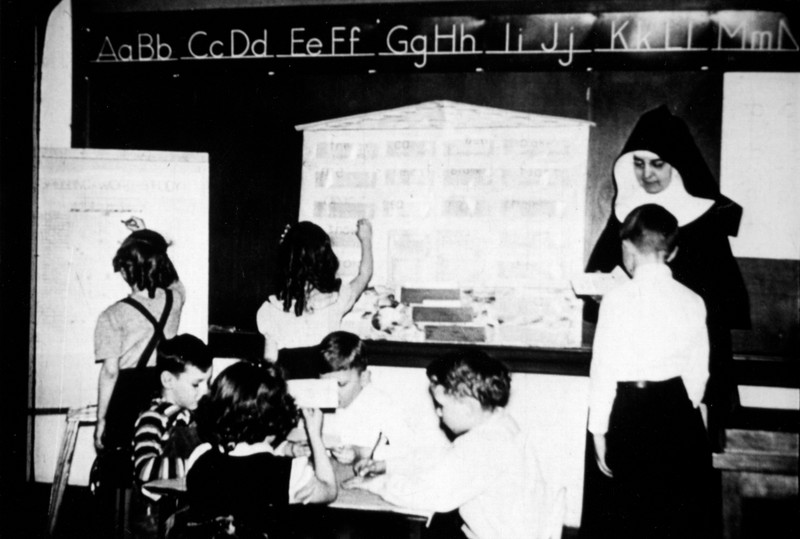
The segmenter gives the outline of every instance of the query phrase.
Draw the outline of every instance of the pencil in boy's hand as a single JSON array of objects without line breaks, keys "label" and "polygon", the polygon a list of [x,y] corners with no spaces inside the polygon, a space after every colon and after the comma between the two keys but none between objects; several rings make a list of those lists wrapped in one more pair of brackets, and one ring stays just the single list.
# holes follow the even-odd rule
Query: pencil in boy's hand
[{"label": "pencil in boy's hand", "polygon": [[377,439],[369,455],[369,460],[374,460],[374,456],[376,451],[382,440],[382,431],[380,431]]},{"label": "pencil in boy's hand", "polygon": [[383,436],[382,431],[380,431],[377,439],[368,457],[357,462],[354,468],[358,477],[359,476],[364,477],[370,475],[375,463],[374,458],[376,451],[380,444]]}]

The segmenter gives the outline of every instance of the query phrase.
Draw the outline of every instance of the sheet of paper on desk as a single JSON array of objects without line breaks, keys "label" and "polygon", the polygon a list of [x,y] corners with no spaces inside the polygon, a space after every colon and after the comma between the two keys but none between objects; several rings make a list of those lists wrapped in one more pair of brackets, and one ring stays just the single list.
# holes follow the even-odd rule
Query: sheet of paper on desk
[{"label": "sheet of paper on desk", "polygon": [[602,273],[598,272],[592,273],[585,273],[575,277],[571,280],[571,284],[576,296],[603,296],[611,290],[630,279],[626,272],[620,266],[616,266],[610,273]]},{"label": "sheet of paper on desk", "polygon": [[295,400],[297,406],[303,408],[312,408],[329,409],[338,407],[338,390],[336,380],[330,379],[294,379],[287,381],[288,391]]}]

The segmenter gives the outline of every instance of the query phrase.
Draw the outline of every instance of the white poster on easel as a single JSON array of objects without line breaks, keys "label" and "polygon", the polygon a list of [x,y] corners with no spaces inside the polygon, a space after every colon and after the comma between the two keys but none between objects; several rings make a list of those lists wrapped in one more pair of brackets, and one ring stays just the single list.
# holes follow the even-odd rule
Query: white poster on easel
[{"label": "white poster on easel", "polygon": [[738,236],[730,241],[734,254],[739,257],[798,260],[800,256],[800,185],[796,175],[800,169],[800,73],[726,73],[724,80],[721,168],[721,189],[724,194],[743,206],[744,210]]},{"label": "white poster on easel", "polygon": [[[122,222],[133,216],[142,218],[147,227],[161,233],[171,244],[168,252],[187,291],[187,299],[181,319],[179,333],[192,333],[207,342],[208,313],[208,154],[84,149],[43,149],[41,153],[37,202],[36,235],[36,255],[34,429],[34,471],[36,481],[51,481],[65,421],[65,414],[47,412],[96,403],[98,366],[94,361],[93,336],[97,317],[107,306],[131,293],[121,276],[113,271],[112,259],[120,244],[130,232]],[[80,430],[70,483],[85,484],[94,454],[91,427]]]}]

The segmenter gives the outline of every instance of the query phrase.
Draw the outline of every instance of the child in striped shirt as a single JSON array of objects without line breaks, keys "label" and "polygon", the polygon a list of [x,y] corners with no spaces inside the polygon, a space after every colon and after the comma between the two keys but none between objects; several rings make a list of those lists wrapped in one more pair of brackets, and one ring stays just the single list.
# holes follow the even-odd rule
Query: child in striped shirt
[{"label": "child in striped shirt", "polygon": [[[133,442],[134,448],[133,452],[135,476],[138,485],[157,479],[177,478],[185,476],[185,461],[199,443],[192,421],[192,412],[197,408],[198,402],[207,392],[213,358],[206,345],[198,338],[188,334],[183,334],[159,344],[157,351],[157,367],[162,387],[161,396],[153,400],[149,408],[140,415],[136,422]],[[155,500],[156,496],[142,489],[144,495]]]}]

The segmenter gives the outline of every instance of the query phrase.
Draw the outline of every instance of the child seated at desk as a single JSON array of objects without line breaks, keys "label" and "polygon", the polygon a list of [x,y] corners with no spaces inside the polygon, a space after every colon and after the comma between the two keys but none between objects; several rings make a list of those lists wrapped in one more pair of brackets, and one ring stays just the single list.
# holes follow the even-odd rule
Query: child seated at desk
[{"label": "child seated at desk", "polygon": [[332,454],[341,464],[349,464],[365,458],[384,458],[391,454],[398,454],[408,450],[414,442],[414,435],[400,406],[390,396],[371,384],[371,374],[367,367],[368,363],[365,345],[357,335],[343,331],[336,331],[325,337],[320,345],[323,372],[320,378],[336,380],[338,387],[338,408],[335,413],[326,416],[324,434],[326,439],[339,441],[331,450]]},{"label": "child seated at desk", "polygon": [[[139,486],[151,480],[185,477],[185,461],[199,443],[192,420],[192,412],[197,408],[199,400],[207,393],[213,358],[206,345],[198,338],[189,334],[182,334],[158,344],[156,362],[162,388],[161,396],[153,400],[149,408],[140,414],[136,422],[133,443],[134,470],[136,482]],[[155,505],[149,504],[141,507],[137,501],[132,510],[138,527],[145,527],[153,533],[155,524]],[[157,500],[159,496],[142,487],[141,493],[149,500]]]},{"label": "child seated at desk", "polygon": [[240,362],[225,369],[213,382],[209,395],[200,405],[197,415],[198,428],[202,439],[207,442],[197,448],[190,459],[187,480],[189,511],[187,529],[194,530],[196,536],[213,537],[235,528],[237,537],[285,536],[279,508],[295,503],[326,503],[336,499],[337,489],[333,469],[322,443],[322,414],[320,410],[302,409],[312,460],[277,455],[273,448],[280,444],[297,422],[297,410],[284,381],[272,367]]},{"label": "child seated at desk", "polygon": [[536,492],[542,482],[537,462],[517,424],[504,408],[509,399],[511,379],[506,367],[478,349],[464,349],[434,360],[427,368],[431,394],[442,425],[455,439],[451,445],[437,453],[418,458],[388,459],[385,463],[362,459],[355,467],[358,475],[344,485],[348,488],[360,488],[376,493],[386,500],[397,505],[443,513],[458,509],[464,524],[462,529],[466,536],[484,539],[502,539],[534,536],[539,517],[536,505]]}]

